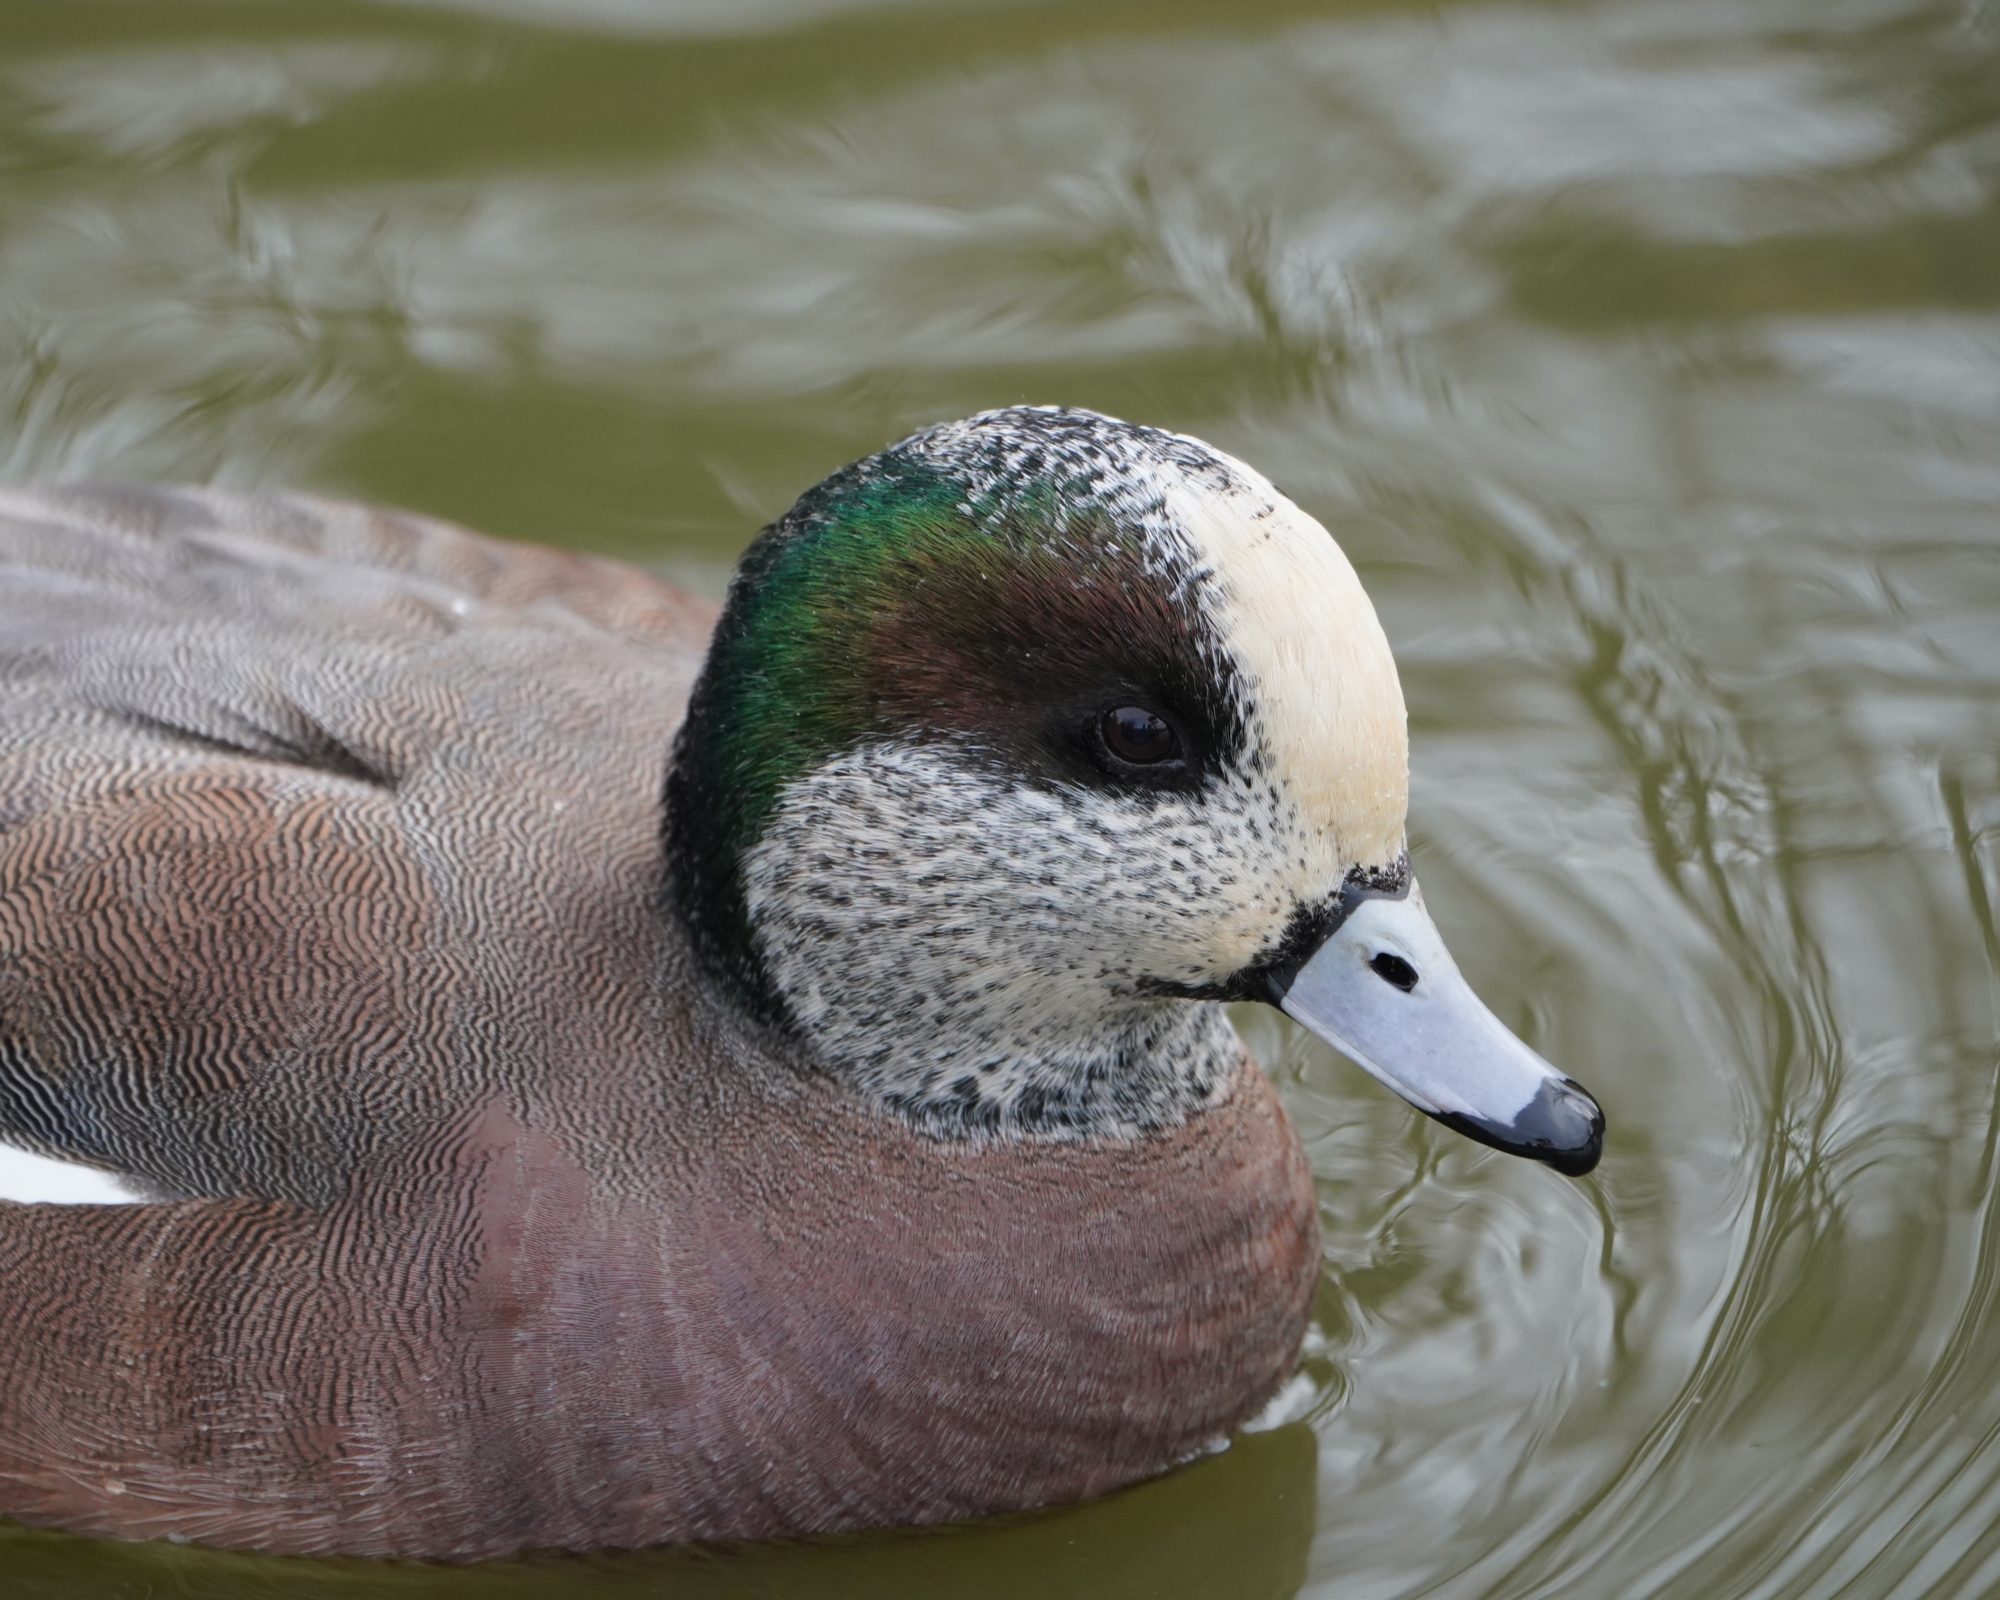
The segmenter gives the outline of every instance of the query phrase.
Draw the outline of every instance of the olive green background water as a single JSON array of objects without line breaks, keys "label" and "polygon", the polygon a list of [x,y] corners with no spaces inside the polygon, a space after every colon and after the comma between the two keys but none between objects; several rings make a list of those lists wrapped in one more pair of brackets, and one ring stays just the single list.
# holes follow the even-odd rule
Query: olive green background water
[{"label": "olive green background water", "polygon": [[1497,1010],[1604,1099],[1612,1131],[1601,1172],[1580,1185],[1454,1139],[1270,1019],[1248,1019],[1308,1139],[1322,1188],[1327,1264],[1303,1417],[1137,1492],[1005,1526],[798,1548],[540,1561],[461,1571],[290,1563],[0,1531],[6,1596],[1437,1596],[1984,1596],[2000,1590],[2000,930],[2000,15],[1983,0],[1607,0],[1603,3],[722,0],[0,0],[0,474],[296,485],[401,502],[513,535],[624,553],[714,590],[750,532],[825,471],[927,420],[1018,400],[1077,402],[1200,433],[1258,464],[1334,529],[1368,581],[1402,662],[1415,736],[1414,854],[1438,921]]}]

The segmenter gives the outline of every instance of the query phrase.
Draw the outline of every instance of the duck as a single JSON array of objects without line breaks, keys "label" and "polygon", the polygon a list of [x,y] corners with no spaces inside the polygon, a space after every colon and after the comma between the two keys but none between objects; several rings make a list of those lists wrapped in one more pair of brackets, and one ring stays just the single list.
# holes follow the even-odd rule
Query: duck
[{"label": "duck", "polygon": [[496,540],[415,514],[293,494],[98,487],[0,489],[0,1141],[18,1160],[0,1215],[0,1517],[82,1533],[287,1553],[448,1560],[942,1523],[1083,1500],[1167,1471],[1226,1441],[1293,1372],[1321,1265],[1314,1176],[1277,1091],[1229,1023],[1230,1002],[1274,1005],[1416,1107],[1481,1143],[1581,1176],[1600,1159],[1603,1111],[1479,1002],[1444,946],[1410,869],[1406,711],[1386,633],[1335,538],[1254,469],[1195,438],[1074,408],[1013,406],[926,428],[820,482],[748,546],[719,608],[629,564]]}]

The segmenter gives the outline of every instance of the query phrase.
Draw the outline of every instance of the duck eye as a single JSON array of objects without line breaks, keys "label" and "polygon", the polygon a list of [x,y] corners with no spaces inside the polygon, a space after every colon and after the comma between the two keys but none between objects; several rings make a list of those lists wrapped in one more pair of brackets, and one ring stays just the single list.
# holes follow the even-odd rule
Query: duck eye
[{"label": "duck eye", "polygon": [[1156,765],[1180,755],[1180,740],[1172,725],[1155,713],[1138,706],[1121,706],[1105,712],[1099,722],[1099,733],[1107,750],[1120,761],[1134,765]]}]

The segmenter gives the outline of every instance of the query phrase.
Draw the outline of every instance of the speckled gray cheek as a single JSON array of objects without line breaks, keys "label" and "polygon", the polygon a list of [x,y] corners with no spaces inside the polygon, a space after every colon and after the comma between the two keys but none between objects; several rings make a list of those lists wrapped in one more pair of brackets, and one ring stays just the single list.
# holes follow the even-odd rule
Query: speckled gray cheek
[{"label": "speckled gray cheek", "polygon": [[763,958],[822,1067],[849,1079],[878,1104],[937,1132],[1067,1137],[1148,1133],[1176,1125],[1212,1101],[1242,1052],[1219,1006],[1159,996],[1162,984],[1201,987],[1225,978],[1210,959],[1211,924],[1235,914],[1277,934],[1292,908],[1262,887],[1261,842],[1293,825],[1280,796],[1267,785],[1233,781],[1164,806],[1134,807],[1094,792],[1049,793],[1007,779],[938,746],[879,745],[830,763],[786,798],[746,874]]}]

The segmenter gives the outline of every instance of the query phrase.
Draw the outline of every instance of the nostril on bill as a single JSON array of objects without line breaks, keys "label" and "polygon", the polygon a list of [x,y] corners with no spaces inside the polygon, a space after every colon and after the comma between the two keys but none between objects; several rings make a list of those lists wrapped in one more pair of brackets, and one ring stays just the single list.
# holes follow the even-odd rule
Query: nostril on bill
[{"label": "nostril on bill", "polygon": [[1409,993],[1415,988],[1419,980],[1419,975],[1407,960],[1390,952],[1382,951],[1373,956],[1368,964],[1371,970],[1385,981],[1404,993]]}]

